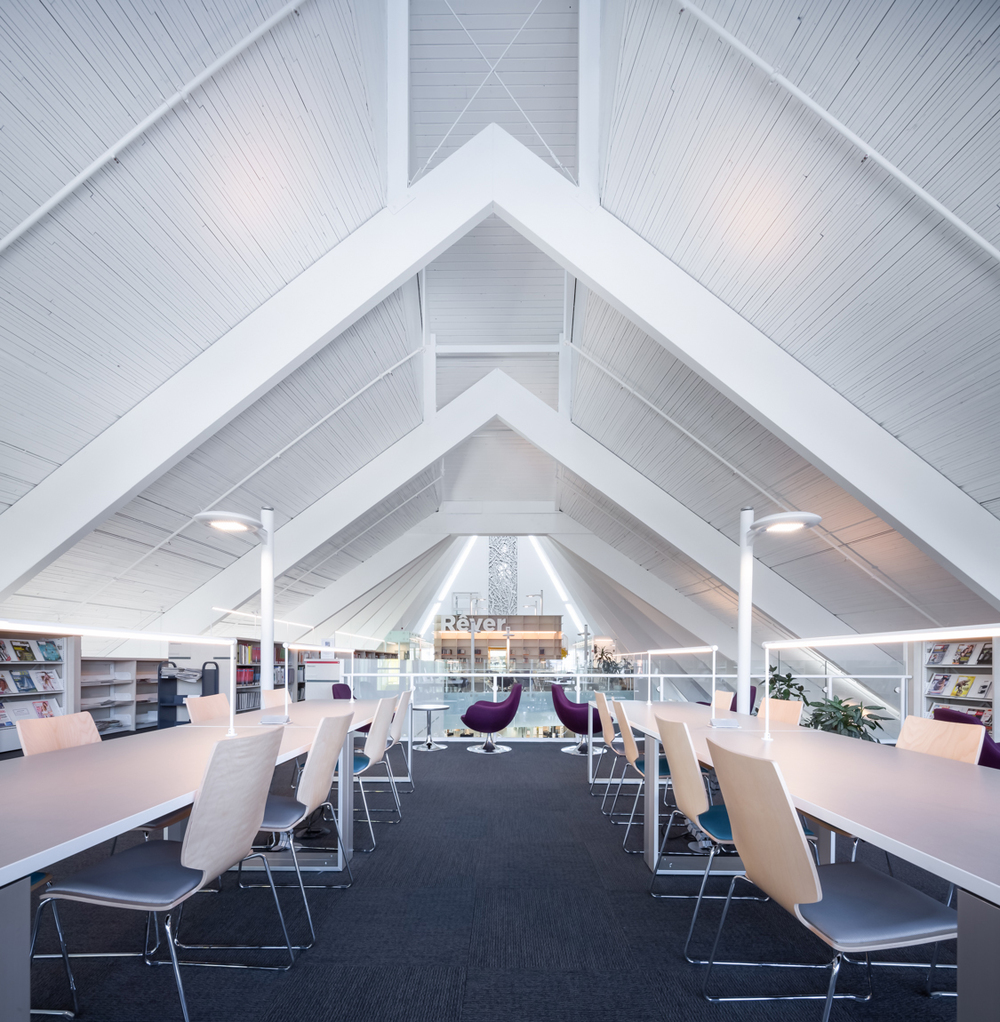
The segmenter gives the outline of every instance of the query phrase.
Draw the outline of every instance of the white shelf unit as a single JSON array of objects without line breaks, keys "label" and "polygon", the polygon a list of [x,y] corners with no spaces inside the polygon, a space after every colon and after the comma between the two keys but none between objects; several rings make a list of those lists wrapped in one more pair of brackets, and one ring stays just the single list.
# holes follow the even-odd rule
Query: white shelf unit
[{"label": "white shelf unit", "polygon": [[[943,706],[982,717],[992,736],[995,732],[995,704],[996,696],[993,675],[992,654],[997,645],[998,636],[987,639],[956,641],[927,644],[923,646],[923,716],[931,717],[936,706]],[[990,689],[984,694],[976,694],[977,689],[981,689],[988,684]]]},{"label": "white shelf unit", "polygon": [[[5,681],[0,699],[6,717],[12,721],[10,725],[0,727],[0,752],[18,750],[20,745],[13,721],[20,714],[32,717],[49,713],[76,713],[80,654],[79,638],[54,634],[38,635],[26,635],[15,632],[0,632],[5,652],[12,659],[0,661],[0,670]],[[43,657],[39,642],[55,645],[61,659],[56,660]],[[32,659],[21,659],[17,654],[16,649],[32,653]],[[46,683],[54,687],[45,688]]]},{"label": "white shelf unit", "polygon": [[[82,657],[79,678],[79,697],[78,708],[91,713],[103,735],[156,725],[156,672],[160,660],[138,660],[134,658],[102,657]],[[108,726],[107,721],[118,720],[119,726]]]}]

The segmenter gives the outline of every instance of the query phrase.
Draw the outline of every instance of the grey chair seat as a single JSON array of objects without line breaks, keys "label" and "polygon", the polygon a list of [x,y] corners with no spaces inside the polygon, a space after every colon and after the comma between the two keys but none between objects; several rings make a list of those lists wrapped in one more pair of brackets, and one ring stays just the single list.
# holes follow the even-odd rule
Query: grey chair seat
[{"label": "grey chair seat", "polygon": [[168,910],[197,888],[203,879],[202,871],[183,866],[180,862],[182,843],[174,841],[152,841],[135,846],[101,861],[51,885],[46,892],[45,897],[72,900],[80,900],[112,906],[135,907],[155,911]]},{"label": "grey chair seat", "polygon": [[300,822],[306,814],[306,807],[290,796],[285,796],[269,794],[266,802],[261,830],[281,831],[287,830]]},{"label": "grey chair seat", "polygon": [[843,862],[818,866],[823,893],[821,902],[797,905],[798,913],[808,926],[826,939],[838,951],[857,951],[901,947],[953,938],[957,935],[957,911],[889,876],[860,863]]}]

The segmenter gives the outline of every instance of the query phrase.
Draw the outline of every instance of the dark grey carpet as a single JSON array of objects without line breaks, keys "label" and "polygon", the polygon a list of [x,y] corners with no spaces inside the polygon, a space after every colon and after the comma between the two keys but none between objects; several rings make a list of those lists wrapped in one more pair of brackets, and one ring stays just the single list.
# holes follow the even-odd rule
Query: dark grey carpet
[{"label": "dark grey carpet", "polygon": [[[818,1003],[709,1005],[699,997],[702,972],[679,956],[693,902],[655,901],[647,895],[649,875],[639,856],[626,856],[619,848],[624,828],[610,826],[584,784],[586,763],[547,745],[517,744],[509,755],[493,758],[470,755],[460,744],[438,754],[415,754],[418,789],[403,797],[404,823],[377,827],[378,849],[355,859],[357,881],[351,890],[310,892],[319,939],[288,974],[187,968],[183,975],[193,1022],[510,1022],[571,1022],[707,1020],[818,1020]],[[127,959],[75,961],[83,1018],[97,1022],[177,1022],[181,1017],[170,970]],[[189,936],[274,942],[279,935],[268,891],[237,891],[230,875],[222,895],[193,898],[183,924]],[[746,903],[733,907],[727,953],[819,962],[827,955],[823,945],[774,904]],[[832,1020],[954,1020],[956,1001],[925,998],[921,970],[877,969],[873,1003],[839,1002]],[[72,950],[138,947],[144,922],[137,914],[66,904],[63,921]],[[826,989],[819,971],[729,970],[718,977],[730,992],[811,992]],[[62,1007],[67,997],[59,963],[45,960],[33,966],[34,1004]],[[940,898],[945,884],[893,858],[895,874]],[[295,934],[304,933],[304,919],[296,891],[281,896]],[[107,852],[107,845],[51,868],[61,876]],[[706,909],[700,947],[706,948],[720,909],[717,901]],[[861,989],[862,969],[844,967],[840,989]],[[863,846],[862,858],[885,870],[885,854]],[[46,951],[55,947],[49,922],[42,932]],[[674,889],[697,887],[689,878],[674,878]],[[287,791],[287,770],[275,779],[275,789]],[[926,961],[926,949],[896,955]],[[954,946],[946,946],[941,961],[954,961]],[[954,972],[941,973],[942,984],[954,984]]]}]

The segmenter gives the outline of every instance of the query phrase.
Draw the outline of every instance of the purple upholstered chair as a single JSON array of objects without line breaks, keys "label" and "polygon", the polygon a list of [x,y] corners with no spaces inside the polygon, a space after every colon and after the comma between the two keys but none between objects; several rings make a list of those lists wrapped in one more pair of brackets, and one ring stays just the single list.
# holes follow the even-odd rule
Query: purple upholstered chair
[{"label": "purple upholstered chair", "polygon": [[561,723],[569,730],[581,736],[579,744],[563,747],[560,751],[568,754],[579,755],[587,755],[588,709],[591,710],[593,722],[592,733],[596,735],[600,734],[602,728],[600,716],[596,708],[589,708],[588,704],[570,701],[561,685],[553,684],[551,691],[556,714]]},{"label": "purple upholstered chair", "polygon": [[519,683],[513,683],[508,698],[501,702],[479,701],[472,704],[461,718],[462,722],[471,730],[486,734],[486,741],[480,745],[469,746],[467,751],[486,754],[497,754],[511,751],[509,746],[496,745],[493,740],[493,734],[509,726],[517,713],[522,687]]},{"label": "purple upholstered chair", "polygon": [[351,689],[349,685],[345,683],[332,683],[332,699],[352,699],[352,694]]},{"label": "purple upholstered chair", "polygon": [[[934,720],[938,720],[983,726],[982,721],[972,715],[959,710],[943,707],[939,707],[933,711]],[[1000,769],[1000,746],[992,738],[987,729],[978,763],[985,766]]]}]

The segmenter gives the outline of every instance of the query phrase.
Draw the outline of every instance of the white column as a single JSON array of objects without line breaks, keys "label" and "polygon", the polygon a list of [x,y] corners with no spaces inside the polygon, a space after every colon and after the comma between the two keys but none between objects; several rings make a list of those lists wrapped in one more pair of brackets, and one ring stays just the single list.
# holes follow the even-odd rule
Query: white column
[{"label": "white column", "polygon": [[748,534],[754,520],[754,508],[743,508],[740,513],[739,534],[740,565],[739,576],[738,625],[737,648],[738,655],[737,678],[737,712],[750,713],[751,660],[752,588],[753,566],[753,540]]},{"label": "white column", "polygon": [[274,512],[272,508],[262,508],[260,517],[264,530],[261,545],[261,651],[260,662],[261,690],[271,690],[274,686]]}]

